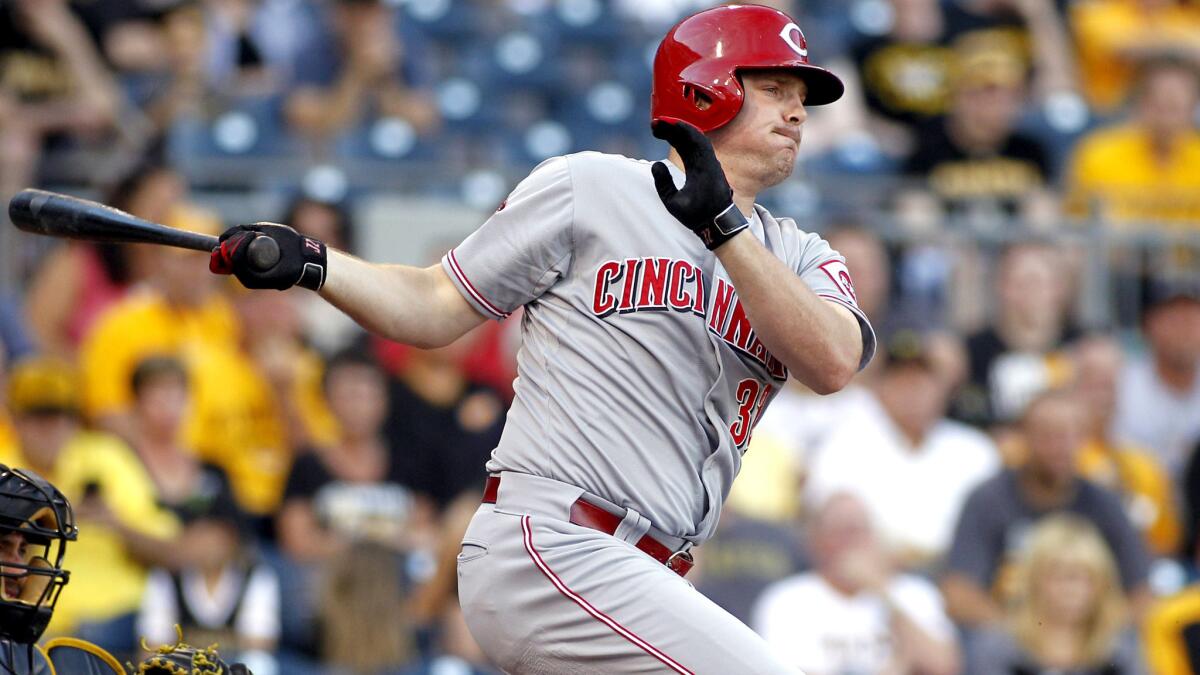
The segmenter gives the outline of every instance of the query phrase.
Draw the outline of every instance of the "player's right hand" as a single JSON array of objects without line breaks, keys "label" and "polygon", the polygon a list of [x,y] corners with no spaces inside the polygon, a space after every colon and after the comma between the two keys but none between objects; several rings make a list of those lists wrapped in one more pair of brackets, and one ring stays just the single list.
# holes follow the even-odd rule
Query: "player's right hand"
[{"label": "player's right hand", "polygon": [[[326,245],[319,240],[302,235],[287,225],[261,222],[256,224],[235,226],[225,231],[219,238],[220,246],[211,252],[209,270],[217,274],[233,274],[246,288],[285,290],[295,285],[318,291],[325,281],[327,266],[327,256]],[[249,245],[255,238],[264,236],[273,239],[279,248],[279,261],[270,268],[262,270],[253,265],[249,256]]]},{"label": "player's right hand", "polygon": [[664,118],[652,122],[652,132],[655,137],[665,140],[678,152],[683,162],[687,181],[682,189],[677,189],[668,167],[662,162],[655,162],[651,168],[656,188],[664,205],[673,216],[699,236],[709,250],[714,250],[740,232],[748,227],[748,221],[733,203],[733,193],[709,139],[693,125],[680,120]]}]

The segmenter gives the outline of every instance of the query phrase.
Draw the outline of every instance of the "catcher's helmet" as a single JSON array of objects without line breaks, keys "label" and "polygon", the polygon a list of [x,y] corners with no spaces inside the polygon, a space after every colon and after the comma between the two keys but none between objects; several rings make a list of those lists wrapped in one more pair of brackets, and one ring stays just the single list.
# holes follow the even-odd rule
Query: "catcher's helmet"
[{"label": "catcher's helmet", "polygon": [[808,90],[805,105],[826,105],[840,98],[844,91],[842,80],[828,70],[809,64],[807,43],[797,23],[785,13],[761,5],[729,5],[713,8],[687,17],[670,30],[658,48],[654,62],[651,105],[651,120],[674,119],[686,121],[706,133],[730,122],[740,111],[745,93],[738,76],[738,70],[781,68],[793,69],[806,83]]},{"label": "catcher's helmet", "polygon": [[38,640],[49,623],[58,596],[70,575],[62,567],[67,541],[74,541],[78,535],[70,503],[59,490],[32,471],[13,469],[0,464],[0,537],[16,531],[22,534],[25,544],[17,560],[12,559],[13,551],[0,560],[0,636],[17,643],[32,644]]}]

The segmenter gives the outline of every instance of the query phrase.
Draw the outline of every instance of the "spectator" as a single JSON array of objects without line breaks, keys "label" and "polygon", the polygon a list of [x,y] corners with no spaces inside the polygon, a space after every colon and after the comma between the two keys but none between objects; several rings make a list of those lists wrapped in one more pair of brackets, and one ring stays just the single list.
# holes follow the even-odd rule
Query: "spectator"
[{"label": "spectator", "polygon": [[1077,516],[1064,514],[1045,518],[1031,531],[1018,563],[1014,602],[1003,627],[982,633],[972,647],[970,672],[974,675],[1013,675],[1019,673],[1069,673],[1073,675],[1138,675],[1145,672],[1134,635],[1126,630],[1128,617],[1115,562],[1103,539],[1091,523]]},{"label": "spectator", "polygon": [[1148,548],[1155,556],[1172,556],[1177,552],[1180,541],[1180,527],[1174,500],[1174,488],[1171,479],[1155,457],[1135,445],[1119,443],[1112,437],[1111,429],[1118,393],[1118,379],[1124,356],[1113,338],[1103,335],[1093,335],[1078,342],[1073,349],[1077,373],[1076,384],[1088,416],[1088,440],[1079,455],[1080,475],[1122,496],[1130,520],[1142,534]]},{"label": "spectator", "polygon": [[[1148,613],[1143,632],[1144,652],[1153,675],[1171,675],[1200,672],[1200,653],[1197,649],[1195,636],[1200,629],[1200,582],[1193,580],[1192,584],[1172,596],[1159,599]],[[1193,567],[1200,566],[1200,541],[1194,538],[1189,541],[1185,555]],[[1196,484],[1190,482],[1189,489]]]},{"label": "spectator", "polygon": [[1200,96],[1196,67],[1191,62],[1174,57],[1150,59],[1141,66],[1134,90],[1134,101],[1130,120],[1091,133],[1080,142],[1071,160],[1069,170],[1069,204],[1073,215],[1086,218],[1098,217],[1123,225],[1171,226],[1192,224],[1200,219],[1200,135],[1193,118]]},{"label": "spectator", "polygon": [[[225,472],[215,465],[203,463],[197,459],[195,451],[182,445],[182,427],[189,402],[189,385],[185,368],[179,359],[164,356],[147,358],[138,364],[132,376],[132,387],[134,396],[132,445],[154,485],[158,503],[173,512],[185,524],[206,513],[227,510],[236,511],[235,497]],[[188,551],[187,559],[193,559],[192,552],[203,554],[206,543],[201,540],[195,550],[186,530],[179,544]]]},{"label": "spectator", "polygon": [[[111,306],[120,300],[141,275],[148,256],[143,253],[141,262],[136,259],[132,247],[126,245],[65,242],[52,251],[36,270],[26,295],[26,306],[32,309],[27,318],[43,352],[73,360],[81,341],[95,321]],[[111,190],[104,203],[152,222],[166,222],[171,216],[172,208],[184,198],[186,191],[182,178],[169,167],[148,163],[134,170]]]},{"label": "spectator", "polygon": [[850,494],[840,493],[829,496],[811,515],[809,535],[815,570],[781,580],[768,587],[756,604],[753,625],[783,661],[814,675],[835,675],[839,673],[913,673],[953,675],[959,671],[959,656],[953,627],[945,613],[936,588],[920,577],[898,573],[874,532],[866,505]]},{"label": "spectator", "polygon": [[362,541],[331,560],[330,568],[325,576],[320,595],[319,642],[322,662],[337,671],[365,675],[398,671],[417,657],[409,590],[402,581],[400,556],[391,548]]},{"label": "spectator", "polygon": [[1087,0],[1073,3],[1070,9],[1070,17],[1079,58],[1083,89],[1091,106],[1102,112],[1111,112],[1126,102],[1139,63],[1147,59],[1170,55],[1182,55],[1194,63],[1200,62],[1200,7],[1190,0]]},{"label": "spectator", "polygon": [[1049,390],[1032,399],[1019,423],[1026,449],[1026,461],[1017,469],[1006,469],[976,488],[969,496],[960,515],[942,579],[942,588],[951,617],[969,629],[1002,623],[1005,617],[1002,605],[1011,595],[1011,563],[1019,555],[1030,531],[1044,516],[1061,512],[1076,513],[1096,526],[1117,561],[1121,584],[1138,616],[1148,600],[1147,579],[1149,560],[1143,543],[1125,514],[1118,495],[1078,476],[1078,455],[1087,437],[1087,416],[1077,395],[1066,390]]},{"label": "spectator", "polygon": [[500,396],[490,388],[472,383],[463,375],[461,363],[473,348],[481,333],[475,330],[447,347],[430,350],[410,349],[407,365],[392,382],[390,390],[391,409],[384,427],[385,434],[394,444],[395,461],[402,463],[404,474],[411,477],[411,485],[417,492],[430,497],[440,510],[463,492],[477,490],[486,478],[485,463],[498,443],[504,422],[504,405]]},{"label": "spectator", "polygon": [[278,672],[273,656],[280,630],[280,591],[278,578],[271,568],[257,561],[250,542],[246,540],[242,521],[231,500],[211,504],[209,509],[193,512],[184,535],[193,540],[192,555],[180,570],[173,572],[160,568],[150,572],[137,621],[137,633],[151,644],[171,644],[178,626],[191,644],[198,645],[219,644],[224,658],[245,663],[260,675],[271,675]]},{"label": "spectator", "polygon": [[[851,46],[850,55],[854,62],[853,75],[859,85],[846,87],[851,100],[864,108],[854,113],[866,116],[867,128],[878,141],[880,148],[898,158],[908,158],[917,147],[918,135],[927,124],[949,112],[951,84],[955,68],[955,53],[945,42],[945,18],[939,0],[890,0],[893,16],[887,33],[862,36]],[[844,102],[838,115],[847,114]],[[836,71],[844,76],[845,69]]]},{"label": "spectator", "polygon": [[1113,429],[1114,437],[1120,441],[1136,444],[1153,452],[1171,475],[1180,475],[1190,450],[1200,439],[1200,293],[1188,284],[1152,283],[1150,297],[1142,318],[1142,330],[1149,352],[1131,359],[1121,373]]},{"label": "spectator", "polygon": [[15,0],[0,7],[0,148],[0,195],[9,195],[32,183],[38,156],[46,139],[55,134],[82,136],[98,134],[110,129],[117,119],[118,95],[115,85],[81,23],[73,16],[67,0]]},{"label": "spectator", "polygon": [[910,337],[892,341],[878,380],[858,410],[844,418],[845,423],[832,430],[816,451],[810,467],[808,497],[819,501],[843,490],[855,495],[866,504],[883,540],[902,567],[923,566],[935,562],[949,546],[955,519],[967,494],[999,467],[999,457],[995,447],[985,435],[962,424],[945,419],[948,383],[929,356],[924,340]]},{"label": "spectator", "polygon": [[696,577],[692,582],[701,593],[744,623],[750,624],[754,601],[769,584],[806,567],[806,558],[800,538],[791,522],[777,522],[756,518],[742,513],[735,507],[724,510],[716,532],[704,545],[704,556],[698,560],[692,574]]},{"label": "spectator", "polygon": [[1037,99],[1041,100],[1058,93],[1075,91],[1076,87],[1076,74],[1070,39],[1061,11],[1064,0],[951,0],[945,4],[947,40],[957,49],[984,46],[1001,50],[1011,59],[1016,59],[1025,71],[1033,71],[1032,89]]},{"label": "spectator", "polygon": [[[316,238],[339,250],[354,252],[355,227],[351,209],[348,205],[325,202],[308,197],[298,197],[292,201],[279,222],[289,224],[303,234]],[[289,294],[296,304],[305,340],[324,355],[333,355],[348,348],[357,341],[362,339],[365,333],[349,316],[333,307],[318,296],[311,294]]]},{"label": "spectator", "polygon": [[325,394],[340,431],[340,438],[331,446],[314,448],[298,457],[288,478],[278,519],[278,530],[284,551],[299,562],[323,561],[345,552],[356,540],[368,540],[398,550],[411,550],[421,535],[419,509],[409,484],[412,478],[402,472],[404,464],[396,460],[381,429],[388,410],[387,380],[381,368],[367,356],[356,352],[345,352],[330,360],[325,376]]},{"label": "spectator", "polygon": [[404,120],[420,133],[436,128],[440,122],[436,109],[423,93],[410,87],[406,77],[403,50],[395,31],[395,17],[391,6],[379,0],[354,0],[334,3],[332,21],[338,62],[329,64],[327,68],[303,69],[299,72],[300,83],[292,92],[286,103],[286,116],[290,125],[304,135],[317,138],[328,138],[355,127],[368,112],[381,117],[394,117]]},{"label": "spectator", "polygon": [[1069,371],[1063,348],[1078,334],[1066,315],[1070,284],[1069,275],[1064,273],[1065,261],[1059,250],[1050,245],[1037,243],[1017,243],[1005,250],[998,259],[996,274],[996,303],[991,325],[967,338],[969,381],[957,394],[954,404],[955,418],[986,428],[1010,424],[1034,394],[1049,387],[1064,385]]},{"label": "spectator", "polygon": [[[152,256],[148,256],[147,285],[119,302],[95,322],[79,347],[84,410],[95,425],[131,439],[131,375],[137,363],[149,355],[169,353],[184,354],[204,346],[223,346],[237,343],[238,325],[232,306],[217,291],[216,283],[207,271],[205,257],[197,253],[155,246]],[[216,234],[221,223],[210,214],[174,201],[166,224],[185,229]]]},{"label": "spectator", "polygon": [[143,592],[148,566],[174,567],[182,560],[173,544],[180,528],[174,514],[156,504],[154,485],[133,452],[115,437],[84,431],[79,421],[79,395],[74,372],[60,361],[37,357],[15,365],[8,380],[8,399],[19,444],[14,456],[0,458],[5,465],[30,468],[57,485],[74,505],[81,536],[72,546],[71,591],[60,597],[50,628],[51,634],[73,634],[116,654],[131,654],[134,647],[134,617]]},{"label": "spectator", "polygon": [[950,108],[946,116],[929,124],[919,136],[917,149],[905,166],[905,175],[922,180],[928,196],[901,194],[899,205],[907,210],[915,200],[932,198],[952,215],[982,214],[984,218],[993,219],[1002,214],[1018,215],[1027,222],[1046,225],[1057,209],[1050,188],[1052,177],[1048,152],[1039,141],[1016,131],[1017,118],[1026,102],[1024,65],[1017,58],[1001,49],[989,47],[974,47],[960,54],[952,89]]},{"label": "spectator", "polygon": [[237,343],[202,345],[186,354],[196,403],[186,423],[186,439],[202,458],[223,468],[230,477],[239,505],[265,529],[280,507],[287,478],[298,448],[329,445],[336,436],[336,424],[321,395],[322,360],[302,343],[298,317],[287,293],[249,293],[238,291],[234,303],[242,338]]}]

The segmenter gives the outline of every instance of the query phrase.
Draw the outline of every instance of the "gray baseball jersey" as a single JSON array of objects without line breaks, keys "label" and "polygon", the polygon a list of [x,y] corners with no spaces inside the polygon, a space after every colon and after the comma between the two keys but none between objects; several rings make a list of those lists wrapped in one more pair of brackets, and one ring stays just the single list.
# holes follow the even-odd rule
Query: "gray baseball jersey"
[{"label": "gray baseball jersey", "polygon": [[[500,320],[524,306],[515,398],[500,442],[487,466],[491,472],[510,471],[542,476],[571,484],[645,516],[661,531],[699,543],[711,536],[756,421],[787,379],[787,368],[757,339],[734,288],[716,256],[665,209],[654,187],[650,162],[587,152],[545,161],[520,184],[487,222],[443,258],[442,266],[468,301],[484,315]],[[821,297],[849,308],[860,321],[863,344],[861,366],[872,358],[876,339],[866,317],[856,305],[853,286],[843,258],[817,235],[804,232],[790,219],[777,219],[759,206],[751,222],[752,233]],[[683,184],[683,173],[672,167],[677,183]]]}]

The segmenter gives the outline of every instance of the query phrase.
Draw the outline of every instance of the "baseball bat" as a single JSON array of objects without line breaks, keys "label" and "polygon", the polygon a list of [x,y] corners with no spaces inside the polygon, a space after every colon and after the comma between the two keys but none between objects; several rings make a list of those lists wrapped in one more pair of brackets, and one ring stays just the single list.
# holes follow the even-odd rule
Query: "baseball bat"
[{"label": "baseball bat", "polygon": [[[17,228],[35,234],[99,242],[126,243],[151,243],[201,251],[210,252],[220,246],[218,237],[174,228],[142,219],[107,205],[67,195],[36,189],[24,189],[11,199],[8,211],[10,219]],[[247,252],[250,264],[260,271],[268,270],[278,262],[280,253],[277,242],[266,236],[258,236],[251,241]]]}]

